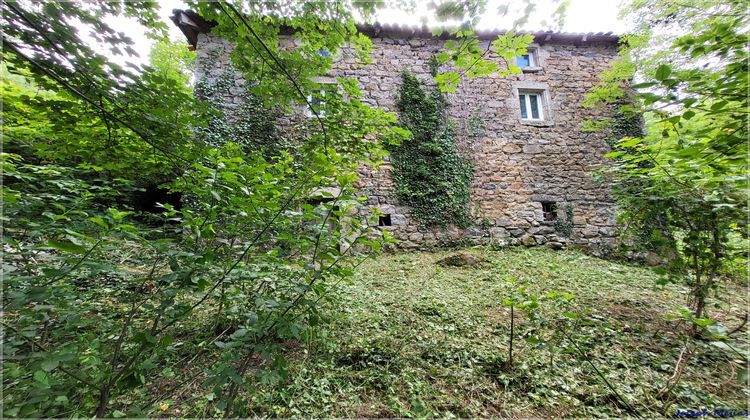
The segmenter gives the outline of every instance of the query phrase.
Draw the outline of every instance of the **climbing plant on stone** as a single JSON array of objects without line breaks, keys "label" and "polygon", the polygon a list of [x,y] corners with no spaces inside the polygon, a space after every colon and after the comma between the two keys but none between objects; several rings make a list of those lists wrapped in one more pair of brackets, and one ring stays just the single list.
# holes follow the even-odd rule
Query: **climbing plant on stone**
[{"label": "climbing plant on stone", "polygon": [[473,168],[470,161],[460,155],[456,145],[455,129],[452,122],[445,116],[445,97],[438,89],[428,91],[422,82],[409,72],[404,72],[402,78],[403,82],[396,102],[400,123],[412,133],[411,139],[391,148],[397,199],[403,204],[410,206],[413,214],[421,223],[428,226],[433,225],[444,226],[453,224],[464,227],[471,223],[468,207],[470,195],[469,184],[473,174]]},{"label": "climbing plant on stone", "polygon": [[263,106],[263,101],[246,88],[238,88],[243,90],[238,96],[239,104],[233,103],[226,103],[227,98],[231,97],[231,90],[238,89],[235,85],[236,72],[230,69],[225,71],[211,83],[208,79],[202,79],[195,84],[195,97],[207,102],[214,112],[205,127],[196,128],[197,138],[212,146],[221,146],[229,141],[242,145],[246,151],[260,151],[267,155],[277,154],[283,147],[284,141],[274,122],[280,115],[279,111]]}]

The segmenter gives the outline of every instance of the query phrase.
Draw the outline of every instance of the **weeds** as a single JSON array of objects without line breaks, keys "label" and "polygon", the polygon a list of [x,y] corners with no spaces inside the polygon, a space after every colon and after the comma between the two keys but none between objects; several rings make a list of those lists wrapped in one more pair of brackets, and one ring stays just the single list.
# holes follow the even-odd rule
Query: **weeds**
[{"label": "weeds", "polygon": [[[339,314],[313,346],[315,353],[299,354],[290,360],[288,381],[283,388],[283,398],[276,397],[279,388],[261,387],[250,410],[255,415],[351,416],[360,417],[433,416],[481,417],[496,416],[634,416],[633,411],[644,417],[673,415],[679,407],[744,407],[749,389],[739,379],[741,364],[736,353],[710,345],[701,345],[702,358],[691,358],[667,402],[654,398],[672,375],[684,340],[666,316],[681,299],[685,290],[675,285],[659,288],[654,286],[658,276],[648,269],[593,258],[577,252],[519,248],[482,253],[487,263],[473,267],[445,267],[435,264],[450,252],[393,254],[361,265],[352,284],[343,286],[344,301],[330,308]],[[502,304],[501,297],[514,294],[521,285],[526,295],[536,297],[538,304],[530,313],[515,305],[513,370],[504,369],[509,350],[510,308]],[[720,317],[741,311],[738,301],[714,310]],[[730,345],[746,350],[747,342],[738,339]]]}]

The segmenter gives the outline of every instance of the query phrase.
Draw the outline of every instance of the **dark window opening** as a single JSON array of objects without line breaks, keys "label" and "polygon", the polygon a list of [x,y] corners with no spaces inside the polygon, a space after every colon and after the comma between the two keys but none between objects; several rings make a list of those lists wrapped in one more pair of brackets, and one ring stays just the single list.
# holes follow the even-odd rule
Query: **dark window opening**
[{"label": "dark window opening", "polygon": [[327,203],[333,200],[332,198],[329,198],[325,197],[327,198],[308,198],[307,203],[314,207],[318,207],[322,204]]},{"label": "dark window opening", "polygon": [[170,204],[176,209],[180,209],[182,204],[182,197],[180,193],[170,191],[157,185],[149,185],[134,193],[132,199],[132,204],[135,211],[156,214],[161,213],[165,210],[158,204]]},{"label": "dark window opening", "polygon": [[391,218],[390,214],[379,215],[378,226],[392,226]]},{"label": "dark window opening", "polygon": [[552,221],[556,220],[557,216],[557,208],[556,203],[552,202],[542,202],[543,217],[545,221]]}]

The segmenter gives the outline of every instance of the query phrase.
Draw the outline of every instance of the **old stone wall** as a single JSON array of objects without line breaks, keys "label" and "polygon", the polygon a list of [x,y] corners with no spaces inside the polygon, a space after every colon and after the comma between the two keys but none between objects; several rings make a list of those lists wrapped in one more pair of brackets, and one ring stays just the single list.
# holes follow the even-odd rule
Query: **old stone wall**
[{"label": "old stone wall", "polygon": [[[370,206],[378,207],[390,217],[390,226],[382,227],[391,231],[403,247],[425,247],[463,241],[486,243],[560,246],[566,243],[580,244],[597,252],[609,248],[615,241],[614,199],[605,181],[598,181],[597,170],[605,161],[603,155],[609,150],[602,133],[582,132],[581,121],[609,112],[581,107],[584,96],[597,82],[597,77],[616,56],[617,45],[613,42],[541,42],[532,45],[537,66],[521,74],[506,77],[492,76],[463,81],[456,92],[448,95],[448,113],[456,125],[460,150],[473,161],[475,169],[472,183],[471,210],[475,225],[467,229],[426,227],[410,216],[409,207],[399,204],[394,195],[390,164],[386,164],[376,171],[363,167],[361,171],[361,188]],[[362,67],[345,50],[335,63],[330,76],[356,77],[365,95],[364,102],[394,112],[402,70],[407,69],[430,84],[430,57],[441,49],[443,41],[435,38],[398,39],[375,37],[371,64]],[[201,34],[197,44],[198,60],[197,78],[216,78],[230,67],[228,53],[232,47],[219,37]],[[537,92],[542,96],[543,121],[525,121],[520,118],[519,89]],[[236,99],[230,97],[225,100],[233,107]],[[237,89],[241,89],[243,81],[237,76]],[[504,63],[498,56],[490,54],[489,58]]]}]

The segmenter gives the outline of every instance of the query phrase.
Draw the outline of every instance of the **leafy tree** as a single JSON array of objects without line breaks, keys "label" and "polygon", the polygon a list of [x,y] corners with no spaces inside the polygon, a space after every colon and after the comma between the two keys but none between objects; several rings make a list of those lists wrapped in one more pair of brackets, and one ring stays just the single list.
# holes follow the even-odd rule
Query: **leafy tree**
[{"label": "leafy tree", "polygon": [[[626,87],[634,76],[645,81],[631,86],[636,91],[635,100],[621,108],[625,116],[646,115],[647,130],[641,135],[618,136],[611,157],[615,164],[610,170],[620,199],[621,217],[630,233],[636,233],[644,242],[670,247],[669,280],[684,280],[691,289],[690,297],[691,319],[699,320],[706,317],[706,300],[717,287],[722,264],[734,256],[729,240],[734,236],[747,237],[747,216],[748,95],[747,9],[742,1],[725,2],[705,1],[684,6],[665,1],[634,1],[631,11],[641,26],[640,39],[624,48],[620,62],[607,74],[589,98],[590,105],[623,101]],[[664,27],[675,29],[668,37],[651,35]],[[652,229],[655,217],[662,221],[664,229]],[[648,49],[653,44],[667,47],[655,53]],[[698,323],[692,323],[692,335],[698,334]]]},{"label": "leafy tree", "polygon": [[[130,39],[107,23],[119,16],[132,17],[147,29],[147,35],[154,38],[165,38],[166,26],[158,17],[156,4],[148,2],[38,2],[31,4],[4,2],[1,7],[6,24],[3,39],[6,62],[15,69],[27,69],[37,87],[53,91],[63,91],[81,104],[68,111],[88,113],[102,119],[101,125],[107,132],[107,136],[95,136],[99,142],[110,145],[125,136],[146,144],[152,151],[155,158],[163,160],[171,170],[179,172],[180,166],[191,160],[195,144],[184,140],[190,138],[191,109],[200,108],[194,105],[186,89],[180,88],[177,81],[149,67],[116,64],[94,48],[85,36],[89,35],[102,47],[115,54],[136,55]],[[86,150],[99,150],[99,144],[79,146]]]},{"label": "leafy tree", "polygon": [[[280,384],[286,372],[282,354],[284,340],[306,338],[311,328],[326,319],[320,305],[335,295],[337,284],[349,277],[362,252],[381,248],[380,234],[367,219],[355,218],[363,202],[355,187],[360,164],[377,165],[385,156],[384,144],[398,144],[408,137],[393,114],[364,105],[355,80],[339,79],[340,89],[328,95],[325,119],[320,114],[296,128],[295,143],[270,152],[240,146],[217,125],[213,143],[195,133],[212,129],[216,108],[191,94],[185,72],[191,58],[168,44],[156,3],[121,1],[3,2],[3,120],[7,143],[3,156],[3,242],[7,266],[3,265],[4,416],[146,416],[153,406],[201,378],[211,391],[211,414],[246,415],[241,399],[257,383]],[[371,42],[356,31],[354,15],[372,13],[381,3],[310,2],[193,3],[202,15],[217,22],[214,31],[234,43],[233,64],[247,79],[260,81],[249,89],[262,104],[288,114],[301,105],[310,107],[306,96],[320,87],[313,78],[327,72],[337,51],[349,44],[365,63]],[[139,224],[127,199],[129,192],[149,180],[167,181],[171,190],[184,195],[181,208],[164,203],[158,224]],[[134,56],[133,42],[109,23],[125,17],[137,20],[157,42],[149,66],[118,65],[100,51]],[[480,75],[482,55],[472,48],[454,52],[450,59],[469,76]],[[281,28],[293,28],[301,41],[298,48],[286,49],[279,36]],[[471,27],[481,8],[470,7],[460,37],[473,45]],[[522,43],[514,41],[511,50],[518,51]],[[89,35],[101,48],[91,47]],[[330,56],[315,53],[324,48]]]},{"label": "leafy tree", "polygon": [[177,86],[183,88],[187,94],[191,94],[191,79],[193,74],[196,58],[196,53],[186,48],[184,44],[181,40],[173,40],[166,38],[160,38],[155,41],[149,54],[149,64],[154,70],[159,72],[167,78],[175,80]]}]

